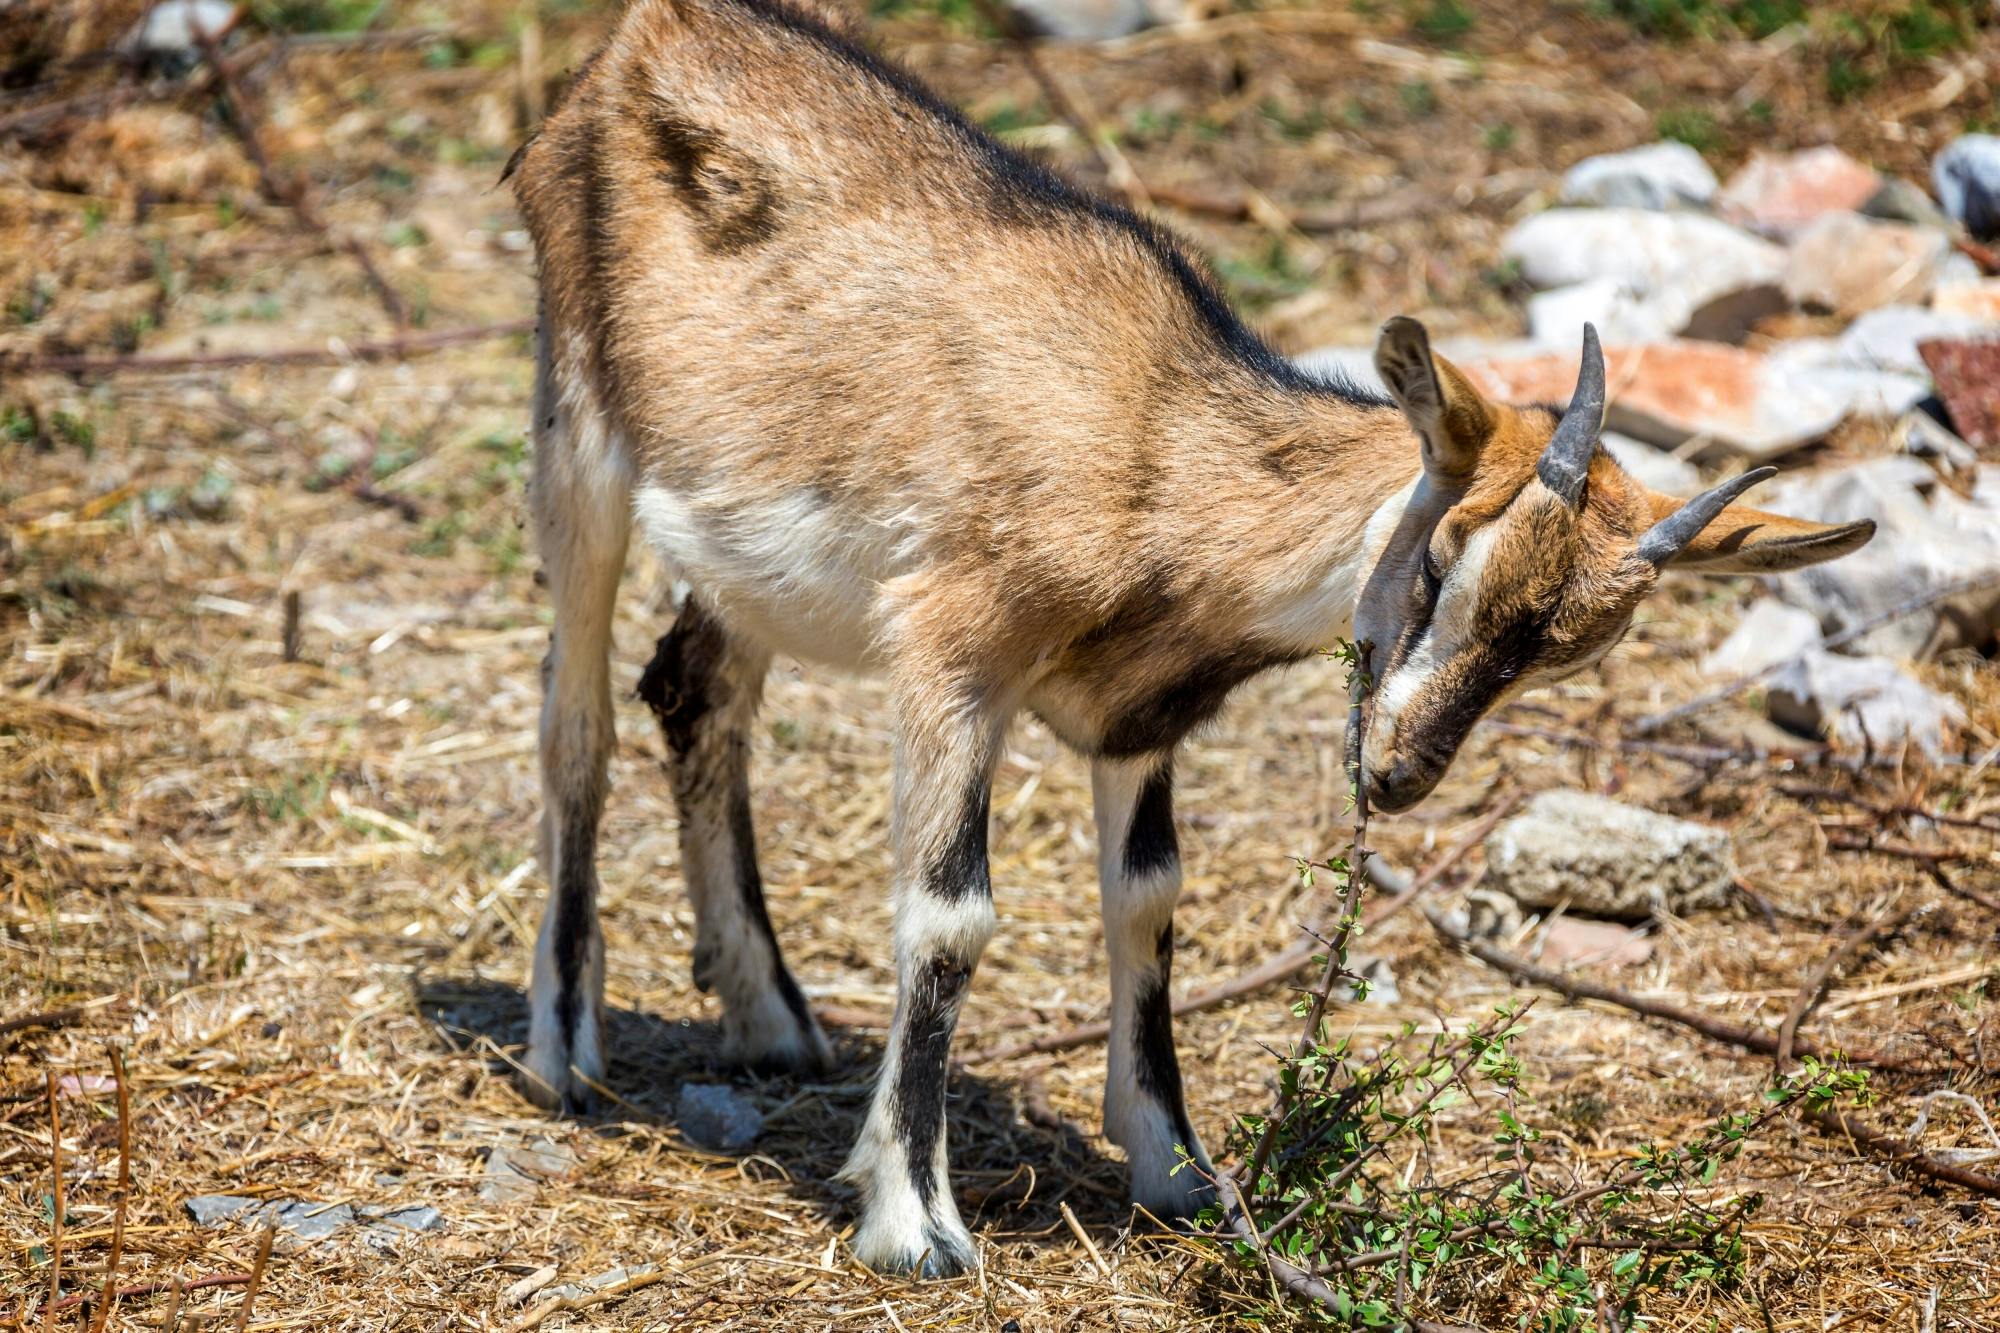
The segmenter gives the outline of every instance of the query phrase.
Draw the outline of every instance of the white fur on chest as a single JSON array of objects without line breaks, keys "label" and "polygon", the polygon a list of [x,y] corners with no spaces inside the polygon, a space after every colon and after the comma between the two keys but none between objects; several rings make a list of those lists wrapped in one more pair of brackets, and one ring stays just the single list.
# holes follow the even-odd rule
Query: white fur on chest
[{"label": "white fur on chest", "polygon": [[634,513],[645,540],[738,631],[767,647],[806,661],[848,670],[869,670],[875,665],[873,648],[880,622],[882,584],[915,564],[908,530],[900,524],[858,520],[809,486],[748,497],[695,495],[643,483],[634,496]]}]

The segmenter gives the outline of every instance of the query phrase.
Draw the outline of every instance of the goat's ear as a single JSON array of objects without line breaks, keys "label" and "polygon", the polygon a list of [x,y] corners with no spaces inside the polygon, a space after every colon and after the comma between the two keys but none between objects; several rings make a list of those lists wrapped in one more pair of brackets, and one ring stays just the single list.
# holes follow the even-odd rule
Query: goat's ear
[{"label": "goat's ear", "polygon": [[[1849,554],[1869,542],[1877,527],[1872,520],[1829,525],[1783,516],[1733,504],[1724,508],[1687,546],[1667,562],[1668,569],[1720,574],[1768,574],[1789,571]],[[1679,509],[1686,501],[1648,490],[1646,497],[1654,523]]]},{"label": "goat's ear", "polygon": [[1490,404],[1455,365],[1432,353],[1425,328],[1414,319],[1398,316],[1383,325],[1374,357],[1376,368],[1422,443],[1423,465],[1427,474],[1456,480],[1469,477],[1476,467],[1480,453],[1494,429],[1495,414]]}]

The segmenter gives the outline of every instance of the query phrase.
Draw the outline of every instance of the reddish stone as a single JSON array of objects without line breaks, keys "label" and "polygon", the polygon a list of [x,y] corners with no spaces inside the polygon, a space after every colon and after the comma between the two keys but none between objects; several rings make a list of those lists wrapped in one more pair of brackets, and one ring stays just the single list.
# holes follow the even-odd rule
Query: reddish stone
[{"label": "reddish stone", "polygon": [[1815,306],[1852,316],[1883,306],[1917,301],[1929,290],[1951,249],[1948,238],[1937,230],[1874,220],[1846,212],[1824,215],[1799,233],[1789,253],[1784,276],[1785,293],[1801,305]]},{"label": "reddish stone", "polygon": [[2000,452],[2000,339],[1976,340],[1937,339],[1920,343],[1918,351],[1933,377],[1938,392],[1960,437],[1983,451]]},{"label": "reddish stone", "polygon": [[1727,219],[1774,236],[1789,237],[1826,212],[1859,211],[1882,186],[1880,174],[1836,148],[1829,146],[1791,154],[1756,154],[1731,177],[1714,199],[1717,212]]},{"label": "reddish stone", "polygon": [[[1716,343],[1681,340],[1605,349],[1611,428],[1669,448],[1698,435],[1752,457],[1775,456],[1820,436],[1838,422],[1842,413],[1775,383],[1767,359],[1760,353]],[[1566,403],[1574,388],[1580,357],[1574,353],[1552,353],[1527,357],[1469,362],[1464,368],[1487,395],[1512,403]]]}]

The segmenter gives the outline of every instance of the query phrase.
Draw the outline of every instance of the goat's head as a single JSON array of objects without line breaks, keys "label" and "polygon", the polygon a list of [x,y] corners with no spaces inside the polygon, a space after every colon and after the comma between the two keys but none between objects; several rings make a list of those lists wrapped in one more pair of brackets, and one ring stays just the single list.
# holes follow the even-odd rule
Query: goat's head
[{"label": "goat's head", "polygon": [[1566,412],[1488,402],[1459,369],[1433,355],[1421,324],[1400,316],[1384,326],[1374,360],[1420,442],[1424,469],[1356,604],[1355,638],[1372,643],[1373,701],[1363,757],[1371,802],[1385,811],[1407,809],[1432,791],[1475,722],[1499,702],[1566,677],[1601,659],[1625,635],[1637,606],[1666,567],[1714,572],[1776,572],[1827,560],[1860,548],[1874,533],[1870,521],[1829,527],[1748,509],[1732,501],[1772,470],[1750,471],[1685,502],[1645,489],[1597,447],[1605,400],[1605,370],[1595,331],[1586,326],[1579,381]]}]

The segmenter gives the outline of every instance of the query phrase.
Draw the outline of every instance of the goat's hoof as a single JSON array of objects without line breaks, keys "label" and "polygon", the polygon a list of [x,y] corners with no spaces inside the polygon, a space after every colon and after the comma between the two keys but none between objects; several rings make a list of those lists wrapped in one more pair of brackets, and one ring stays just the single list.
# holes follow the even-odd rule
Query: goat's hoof
[{"label": "goat's hoof", "polygon": [[591,1119],[601,1114],[604,1106],[602,1098],[572,1070],[567,1059],[543,1055],[531,1049],[521,1068],[517,1083],[524,1097],[543,1111],[568,1118]]},{"label": "goat's hoof", "polygon": [[955,1278],[977,1268],[976,1250],[970,1234],[962,1229],[950,1231],[928,1222],[920,1230],[920,1239],[913,1243],[883,1238],[872,1241],[867,1238],[866,1227],[854,1242],[855,1253],[870,1269],[878,1273],[908,1276],[925,1280]]},{"label": "goat's hoof", "polygon": [[775,994],[750,1006],[746,1012],[726,1016],[722,1059],[725,1064],[760,1074],[827,1074],[835,1068],[832,1047],[809,1011],[802,1020]]}]

